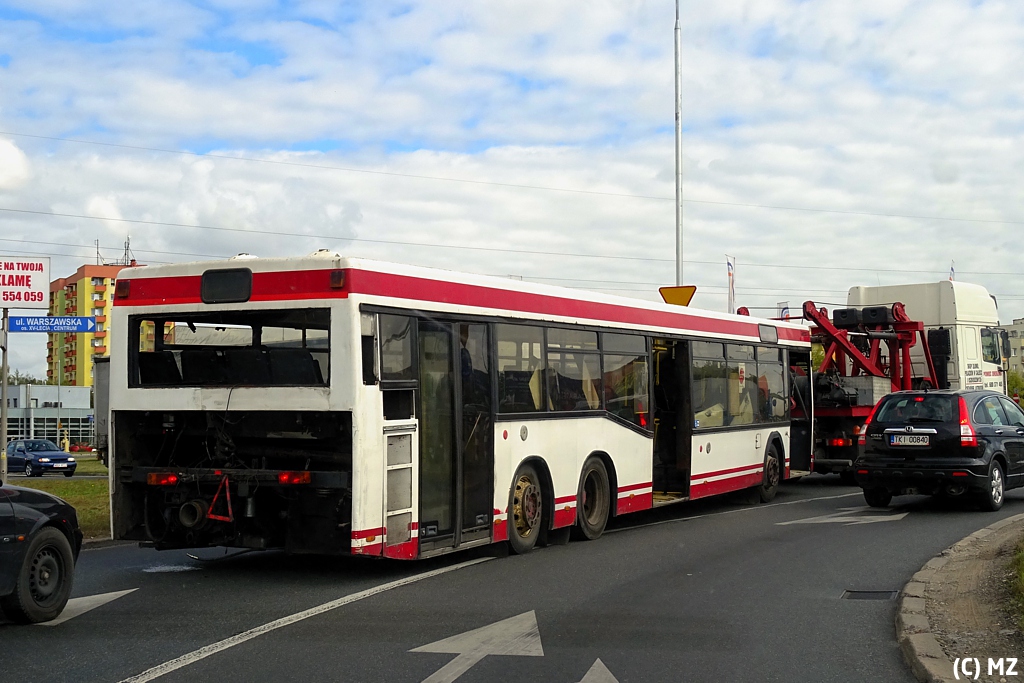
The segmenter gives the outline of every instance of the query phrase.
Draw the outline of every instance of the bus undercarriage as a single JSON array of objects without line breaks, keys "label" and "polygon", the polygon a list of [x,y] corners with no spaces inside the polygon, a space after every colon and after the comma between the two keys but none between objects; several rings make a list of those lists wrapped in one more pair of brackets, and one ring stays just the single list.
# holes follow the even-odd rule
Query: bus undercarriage
[{"label": "bus undercarriage", "polygon": [[220,546],[250,548],[284,548],[291,552],[348,553],[351,527],[352,419],[349,412],[277,411],[115,411],[113,417],[115,484],[112,500],[115,538],[146,542],[159,549]]}]

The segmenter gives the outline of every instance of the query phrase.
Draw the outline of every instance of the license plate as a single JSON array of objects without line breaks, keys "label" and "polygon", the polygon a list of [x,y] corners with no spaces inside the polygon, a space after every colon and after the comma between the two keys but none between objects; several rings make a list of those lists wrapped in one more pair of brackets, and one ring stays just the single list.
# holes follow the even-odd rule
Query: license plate
[{"label": "license plate", "polygon": [[930,442],[930,437],[927,435],[890,435],[890,446],[929,446]]},{"label": "license plate", "polygon": [[69,466],[65,463],[54,463],[53,466],[55,468],[66,468]]}]

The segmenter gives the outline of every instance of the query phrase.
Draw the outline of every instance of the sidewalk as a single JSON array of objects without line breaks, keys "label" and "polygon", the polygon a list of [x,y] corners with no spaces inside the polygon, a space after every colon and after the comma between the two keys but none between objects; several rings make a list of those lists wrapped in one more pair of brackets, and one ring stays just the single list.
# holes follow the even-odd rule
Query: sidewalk
[{"label": "sidewalk", "polygon": [[[1024,513],[1003,520],[969,535],[928,562],[902,590],[896,618],[896,634],[905,658],[919,681],[931,683],[944,683],[958,680],[954,673],[954,661],[963,658],[980,661],[981,674],[976,680],[973,675],[974,663],[969,664],[970,680],[997,681],[1024,680],[1024,635],[1009,616],[1007,566],[1024,534]],[[1017,658],[1016,675],[987,675],[988,660]],[[959,681],[969,678],[961,672]]]}]

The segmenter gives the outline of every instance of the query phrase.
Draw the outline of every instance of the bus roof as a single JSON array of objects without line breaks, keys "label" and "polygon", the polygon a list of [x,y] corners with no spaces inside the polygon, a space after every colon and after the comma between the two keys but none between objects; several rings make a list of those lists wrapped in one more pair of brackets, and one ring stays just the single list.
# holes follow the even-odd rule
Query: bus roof
[{"label": "bus roof", "polygon": [[[734,339],[752,342],[771,341],[773,327],[781,344],[809,346],[809,329],[801,324],[715,312],[613,295],[497,277],[349,257],[322,249],[306,257],[260,258],[242,255],[228,259],[131,268],[120,271],[118,281],[129,281],[127,296],[115,295],[115,306],[172,306],[177,310],[197,310],[195,305],[229,309],[239,304],[203,304],[201,293],[202,274],[209,270],[248,269],[253,273],[250,302],[285,301],[348,298],[375,305],[560,322],[622,327],[655,332]],[[344,270],[343,283],[332,283],[331,273]]]}]

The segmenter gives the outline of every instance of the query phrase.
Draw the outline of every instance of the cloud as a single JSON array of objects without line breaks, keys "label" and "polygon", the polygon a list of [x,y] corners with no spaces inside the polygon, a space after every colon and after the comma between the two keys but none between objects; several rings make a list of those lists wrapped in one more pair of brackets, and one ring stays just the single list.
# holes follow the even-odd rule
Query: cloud
[{"label": "cloud", "polygon": [[[119,254],[128,235],[139,260],[152,263],[248,252],[264,255],[303,254],[323,246],[355,254],[655,298],[656,286],[674,281],[672,0],[569,2],[533,0],[444,3],[408,2],[144,3],[116,12],[100,2],[48,0],[1,13],[0,131],[213,154],[203,157],[3,135],[0,144],[0,207],[94,216],[99,220],[6,213],[0,250],[54,253],[54,275],[66,274],[94,256],[96,238],[107,257]],[[1024,6],[1012,2],[773,0],[755,3],[683,3],[683,93],[686,274],[699,287],[695,305],[725,307],[724,253],[737,255],[739,301],[768,314],[779,301],[842,304],[849,286],[944,279],[954,258],[959,278],[984,284],[999,297],[1003,317],[1024,317],[1018,245],[1024,202],[1019,193],[1024,102]],[[222,229],[121,222],[116,218]],[[35,361],[19,361],[38,374],[45,351]]]}]

